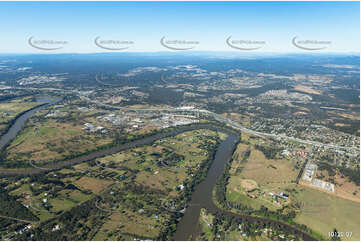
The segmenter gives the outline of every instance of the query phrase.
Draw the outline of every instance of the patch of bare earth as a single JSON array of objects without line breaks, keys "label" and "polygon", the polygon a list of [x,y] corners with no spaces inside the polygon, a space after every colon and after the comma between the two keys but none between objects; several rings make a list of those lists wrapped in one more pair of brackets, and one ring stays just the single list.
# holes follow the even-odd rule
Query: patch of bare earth
[{"label": "patch of bare earth", "polygon": [[307,93],[312,94],[320,95],[321,94],[320,92],[315,90],[308,86],[300,85],[296,86],[295,85],[294,89],[299,91]]}]

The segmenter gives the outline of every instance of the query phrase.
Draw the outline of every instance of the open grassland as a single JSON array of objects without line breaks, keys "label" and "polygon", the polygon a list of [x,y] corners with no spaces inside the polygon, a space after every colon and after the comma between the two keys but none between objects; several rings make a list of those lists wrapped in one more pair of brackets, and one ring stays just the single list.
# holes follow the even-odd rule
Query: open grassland
[{"label": "open grassland", "polygon": [[90,190],[96,194],[100,193],[102,191],[108,187],[111,183],[110,181],[109,181],[98,179],[87,177],[82,177],[82,178],[76,181],[76,185],[77,185],[87,190]]},{"label": "open grassland", "polygon": [[[40,111],[29,119],[25,127],[15,139],[10,144],[6,150],[6,159],[9,164],[27,163],[26,161],[32,160],[33,163],[41,165],[46,163],[63,159],[72,156],[93,150],[97,147],[111,143],[114,140],[112,135],[107,135],[88,132],[84,130],[84,123],[88,122],[96,112],[95,110],[86,114],[79,112],[74,108],[63,108],[54,110],[50,108]],[[53,114],[56,110],[59,117],[47,116]]]},{"label": "open grassland", "polygon": [[[274,199],[269,193],[283,192],[290,187],[288,186],[294,183],[298,172],[294,167],[294,163],[292,160],[282,159],[267,159],[261,151],[255,149],[252,144],[248,144],[240,143],[237,148],[233,156],[233,160],[230,172],[230,178],[227,187],[226,197],[228,201],[235,203],[240,203],[254,209],[260,209],[262,205],[266,207],[270,210],[275,211],[286,205],[290,202],[279,199]],[[248,158],[244,159],[244,155],[245,157],[248,149],[250,153]],[[249,140],[249,137],[243,136],[243,140]]]},{"label": "open grassland", "polygon": [[285,184],[289,183],[294,182],[295,178],[298,174],[296,170],[293,169],[293,165],[292,161],[284,159],[272,160],[266,159],[262,152],[258,150],[251,149],[251,154],[247,162],[245,163],[241,177],[254,180],[261,186],[265,186],[270,187],[271,184]]},{"label": "open grassland", "polygon": [[95,148],[98,146],[106,144],[111,142],[111,139],[107,137],[99,137],[98,135],[88,134],[82,130],[82,125],[73,125],[69,123],[64,123],[53,120],[49,120],[41,123],[29,123],[25,129],[21,133],[10,145],[7,149],[8,154],[7,159],[16,162],[16,161],[31,160],[35,163],[43,164],[52,161],[60,160],[70,155],[80,154]]},{"label": "open grassland", "polygon": [[299,85],[298,85],[294,87],[295,90],[300,91],[306,93],[319,95],[322,94],[318,91],[309,86]]},{"label": "open grassland", "polygon": [[352,238],[343,237],[342,240],[360,240],[360,207],[359,203],[333,196],[323,192],[306,187],[302,187],[301,189],[296,189],[300,192],[294,194],[297,200],[302,203],[301,211],[297,216],[295,220],[297,222],[303,224],[320,233],[326,238],[328,238],[328,232],[332,232],[335,228],[340,232],[352,232]]},{"label": "open grassland", "polygon": [[83,177],[76,181],[76,185],[77,185],[87,190],[90,190],[96,194],[100,193],[100,192],[108,187],[111,183],[112,182],[104,180],[88,177]]},{"label": "open grassland", "polygon": [[93,240],[123,240],[125,235],[127,234],[150,238],[157,237],[159,233],[161,228],[160,224],[159,215],[157,219],[154,216],[148,217],[141,214],[137,211],[134,212],[123,208],[122,212],[114,212],[107,218],[102,226],[98,231]]},{"label": "open grassland", "polygon": [[303,182],[302,184],[303,184],[312,188],[315,189],[321,190],[321,191],[329,193],[331,195],[337,196],[346,199],[360,203],[360,187],[355,184],[355,183],[350,181],[343,175],[338,171],[331,177],[329,174],[327,170],[318,170],[317,173],[317,177],[318,177],[322,180],[326,181],[330,179],[331,178],[334,180],[332,182],[335,186],[335,191],[333,192],[329,192],[323,189],[317,188],[313,186],[311,186],[307,183]]},{"label": "open grassland", "polygon": [[[230,171],[232,175],[238,175],[240,178],[254,180],[258,185],[268,187],[272,184],[285,184],[294,182],[296,175],[297,177],[298,171],[294,167],[295,162],[293,160],[283,159],[267,159],[261,151],[257,150],[252,146],[253,145],[239,144],[235,153],[233,157],[234,157]],[[250,155],[246,160],[242,161],[242,155],[248,148],[250,151]]]}]

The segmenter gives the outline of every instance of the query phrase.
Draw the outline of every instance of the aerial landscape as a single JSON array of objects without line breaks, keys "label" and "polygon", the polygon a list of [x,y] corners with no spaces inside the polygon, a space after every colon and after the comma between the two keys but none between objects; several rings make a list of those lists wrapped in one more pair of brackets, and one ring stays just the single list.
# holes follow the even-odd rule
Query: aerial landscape
[{"label": "aerial landscape", "polygon": [[[1,22],[16,14],[15,21],[4,26],[0,49],[0,240],[30,241],[129,241],[134,240],[259,241],[360,240],[360,43],[359,2],[300,3],[298,20],[283,21],[296,10],[291,3],[198,3],[98,3],[22,3],[17,6],[12,3],[0,2]],[[229,26],[220,24],[238,16],[238,11],[244,11],[245,17],[264,15],[274,21],[263,24],[280,32],[269,40],[260,41],[259,33],[247,38],[243,32],[234,33],[243,17]],[[320,11],[319,18],[337,16],[340,25],[310,19],[315,29],[298,31],[321,41],[309,41],[294,31],[286,35],[282,35],[289,27],[306,25],[309,10]],[[212,35],[198,34],[203,29],[216,32],[214,49],[201,45]],[[105,37],[126,19],[128,23],[117,37]],[[322,23],[329,28],[330,34],[319,35],[315,26]],[[133,34],[134,28],[143,26],[142,34]],[[192,22],[200,18],[200,7],[204,18],[200,23]],[[61,23],[54,20],[63,15],[67,17]],[[281,13],[271,13],[276,4]],[[126,13],[120,18],[116,10]],[[349,23],[349,29],[344,28],[343,22]],[[28,30],[15,30],[17,25]],[[277,44],[279,34],[284,40]],[[77,17],[83,21],[72,23]],[[239,38],[256,39],[235,41]],[[215,13],[221,21],[213,19]],[[93,19],[95,13],[102,17]],[[32,27],[27,19],[33,19]],[[254,31],[251,27],[243,31]]]}]

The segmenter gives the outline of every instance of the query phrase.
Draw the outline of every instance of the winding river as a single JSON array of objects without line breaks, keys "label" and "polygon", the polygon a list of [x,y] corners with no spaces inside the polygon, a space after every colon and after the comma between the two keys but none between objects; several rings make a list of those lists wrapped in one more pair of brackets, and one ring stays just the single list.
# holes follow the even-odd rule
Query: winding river
[{"label": "winding river", "polygon": [[62,99],[57,99],[53,100],[49,98],[45,97],[41,98],[37,98],[36,102],[45,103],[23,112],[20,116],[18,116],[8,129],[4,135],[0,137],[0,151],[4,149],[17,135],[22,129],[24,126],[27,120],[32,116],[38,111],[50,105],[52,105],[60,101]]},{"label": "winding river", "polygon": [[[174,235],[174,240],[188,240],[193,235],[194,237],[197,233],[197,226],[201,208],[205,208],[212,213],[218,212],[226,215],[259,223],[267,223],[272,224],[298,235],[305,240],[316,240],[308,234],[297,228],[281,222],[259,217],[254,217],[246,215],[241,215],[222,210],[215,205],[213,201],[213,190],[218,178],[223,174],[225,168],[225,164],[230,161],[235,146],[240,138],[238,134],[233,133],[228,130],[221,127],[217,127],[207,124],[198,124],[192,126],[178,127],[171,131],[154,135],[130,142],[125,144],[79,156],[75,158],[46,165],[42,167],[9,169],[0,169],[0,175],[4,176],[25,175],[38,174],[60,169],[69,166],[116,153],[128,149],[149,144],[157,140],[179,134],[188,131],[200,129],[208,129],[223,132],[228,135],[226,139],[222,141],[217,149],[214,160],[211,165],[206,177],[203,181],[196,186],[184,215],[178,224],[177,229]],[[60,100],[56,100],[28,111],[19,116],[8,130],[0,139],[0,150],[10,143],[22,129],[26,121],[36,112],[59,101]]]},{"label": "winding river", "polygon": [[174,240],[188,240],[191,235],[196,235],[198,222],[199,217],[201,208],[206,208],[210,212],[214,212],[221,211],[215,205],[213,201],[213,197],[212,192],[215,185],[218,179],[223,173],[225,168],[225,164],[231,159],[233,150],[239,139],[239,136],[229,132],[226,132],[228,135],[226,139],[218,146],[214,161],[213,161],[205,179],[200,183],[196,187],[194,191],[190,202],[183,217],[180,222],[177,226],[177,230],[174,236]]},{"label": "winding river", "polygon": [[189,240],[192,236],[194,240],[197,234],[198,236],[198,222],[201,208],[205,208],[212,213],[222,213],[225,215],[234,217],[237,219],[245,220],[256,223],[271,224],[281,229],[286,230],[302,238],[307,241],[318,240],[299,229],[282,222],[273,220],[266,218],[237,214],[227,211],[221,209],[214,204],[213,195],[213,190],[219,177],[222,175],[225,169],[225,165],[231,160],[233,153],[232,153],[240,137],[237,135],[221,128],[216,130],[226,133],[229,136],[218,146],[215,158],[207,174],[207,177],[200,183],[196,186],[189,204],[184,215],[178,224],[177,229],[174,235],[174,240],[181,241]]}]

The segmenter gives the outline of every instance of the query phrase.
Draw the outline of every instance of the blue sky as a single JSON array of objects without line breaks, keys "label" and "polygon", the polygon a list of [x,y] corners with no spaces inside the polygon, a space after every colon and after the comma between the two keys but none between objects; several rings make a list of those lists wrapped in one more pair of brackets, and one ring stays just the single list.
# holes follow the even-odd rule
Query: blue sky
[{"label": "blue sky", "polygon": [[170,51],[160,44],[160,39],[164,36],[170,40],[180,40],[199,41],[193,50],[235,51],[224,42],[231,35],[232,39],[262,41],[266,43],[257,51],[270,52],[306,52],[291,45],[291,39],[297,35],[299,39],[307,40],[332,41],[323,52],[359,52],[360,40],[360,7],[359,2],[0,2],[0,53],[40,53],[45,51],[38,50],[30,46],[27,41],[32,36],[38,40],[59,40],[68,42],[62,49],[54,52],[74,52],[81,53],[106,51],[94,45],[94,38],[98,36],[105,40],[133,41],[135,43],[126,51]]}]

